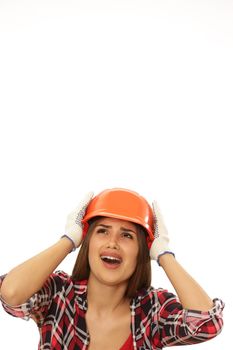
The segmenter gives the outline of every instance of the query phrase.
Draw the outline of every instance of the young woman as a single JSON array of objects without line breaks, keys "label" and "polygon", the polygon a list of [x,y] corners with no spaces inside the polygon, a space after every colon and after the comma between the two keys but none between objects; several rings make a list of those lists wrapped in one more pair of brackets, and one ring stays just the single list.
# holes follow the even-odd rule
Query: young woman
[{"label": "young woman", "polygon": [[[64,350],[103,350],[143,350],[152,349],[160,350],[167,346],[201,343],[212,338],[219,334],[223,326],[222,313],[225,304],[219,299],[211,299],[201,287],[183,268],[175,258],[174,253],[170,251],[168,233],[156,202],[151,207],[145,199],[136,192],[120,188],[115,188],[102,192],[93,198],[93,193],[89,193],[83,200],[75,211],[68,216],[65,233],[54,245],[18,266],[2,277],[1,298],[4,309],[10,314],[27,320],[31,318],[36,322],[40,333],[39,349]],[[165,272],[177,292],[177,296],[163,289],[156,289],[151,286],[151,259],[155,259]],[[53,272],[65,257],[81,245],[79,253],[71,276],[62,271]]]}]

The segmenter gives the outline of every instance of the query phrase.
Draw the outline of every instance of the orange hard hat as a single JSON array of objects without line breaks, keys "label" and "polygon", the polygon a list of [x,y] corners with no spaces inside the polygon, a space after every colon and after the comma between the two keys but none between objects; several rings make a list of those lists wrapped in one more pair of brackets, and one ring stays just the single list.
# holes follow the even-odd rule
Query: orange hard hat
[{"label": "orange hard hat", "polygon": [[87,208],[84,216],[82,220],[83,225],[83,234],[85,235],[87,231],[88,227],[88,220],[94,217],[99,216],[111,217],[119,219],[125,220],[136,223],[140,225],[145,229],[148,234],[147,239],[149,249],[154,239],[153,226],[154,228],[154,220],[153,211],[151,207],[144,197],[143,197],[136,192],[127,189],[121,188],[113,188],[111,189],[107,189],[103,191],[94,197],[89,204]]}]

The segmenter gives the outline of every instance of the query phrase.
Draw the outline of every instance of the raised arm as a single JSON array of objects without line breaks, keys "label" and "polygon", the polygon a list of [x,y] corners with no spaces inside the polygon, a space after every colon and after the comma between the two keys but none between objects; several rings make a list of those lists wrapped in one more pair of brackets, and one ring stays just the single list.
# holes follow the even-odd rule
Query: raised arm
[{"label": "raised arm", "polygon": [[42,287],[48,277],[73,248],[72,242],[64,237],[52,246],[26,261],[12,269],[7,275],[3,281],[0,292],[2,297],[7,304],[14,306],[24,303],[28,299]]},{"label": "raised arm", "polygon": [[173,286],[183,307],[183,308],[197,310],[202,311],[206,311],[210,310],[213,306],[213,301],[202,288],[185,270],[176,260],[173,255],[169,254],[165,254],[160,257],[160,265],[164,270],[166,274]]},{"label": "raised arm", "polygon": [[14,268],[7,274],[2,283],[0,293],[5,302],[13,306],[21,304],[27,300],[35,293],[40,290],[49,276],[69,253],[74,249],[80,245],[82,238],[82,227],[81,220],[85,213],[86,208],[90,201],[93,195],[90,191],[80,203],[78,207],[70,214],[68,215],[65,234],[61,239],[52,246]]},{"label": "raised arm", "polygon": [[158,204],[154,201],[152,205],[153,207],[155,227],[155,239],[151,247],[150,254],[151,258],[156,260],[158,263],[164,270],[169,279],[176,291],[179,299],[183,307],[184,308],[202,311],[207,311],[211,309],[213,305],[212,300],[202,288],[185,270],[178,262],[175,258],[175,256],[170,249],[168,244],[169,242],[168,232],[163,220]]},{"label": "raised arm", "polygon": [[155,237],[150,250],[150,254],[151,258],[157,260],[158,264],[162,267],[177,293],[178,298],[171,293],[160,291],[156,293],[160,304],[159,318],[161,341],[161,346],[169,346],[189,344],[193,344],[203,342],[213,338],[221,332],[223,325],[222,311],[224,307],[224,303],[220,299],[216,298],[212,300],[197,282],[187,272],[179,263],[170,249],[168,245],[169,242],[168,233],[158,206],[156,202],[153,202],[153,207],[155,223]]}]

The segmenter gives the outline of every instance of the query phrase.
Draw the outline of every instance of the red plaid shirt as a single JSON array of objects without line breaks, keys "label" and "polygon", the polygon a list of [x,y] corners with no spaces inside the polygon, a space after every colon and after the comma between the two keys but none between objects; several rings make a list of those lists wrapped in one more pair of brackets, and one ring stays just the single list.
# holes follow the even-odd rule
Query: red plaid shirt
[{"label": "red plaid shirt", "polygon": [[[212,309],[206,312],[184,309],[175,295],[162,288],[156,289],[152,287],[140,290],[135,298],[132,299],[130,304],[131,316],[131,332],[133,339],[133,350],[161,350],[163,347],[177,345],[195,344],[209,340],[219,334],[223,326],[222,311],[224,307],[224,303],[219,299],[213,299],[214,305]],[[13,307],[9,305],[1,298],[2,304],[5,311],[14,316],[28,320],[32,318],[36,321],[40,334],[39,350],[87,350],[90,338],[85,320],[85,313],[87,309],[87,280],[78,281],[74,281],[69,275],[62,271],[57,271],[51,274],[43,287],[24,304]]]}]

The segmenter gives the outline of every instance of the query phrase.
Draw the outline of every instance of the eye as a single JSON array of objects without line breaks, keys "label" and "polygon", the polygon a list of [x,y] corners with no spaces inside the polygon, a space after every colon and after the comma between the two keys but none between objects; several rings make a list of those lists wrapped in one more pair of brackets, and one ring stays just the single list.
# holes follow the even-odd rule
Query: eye
[{"label": "eye", "polygon": [[130,239],[133,239],[133,237],[130,233],[125,232],[124,231],[123,236]]},{"label": "eye", "polygon": [[103,233],[107,232],[107,230],[103,228],[102,229],[98,229],[97,232],[98,233]]}]

